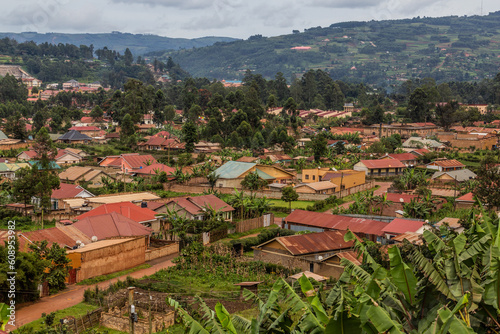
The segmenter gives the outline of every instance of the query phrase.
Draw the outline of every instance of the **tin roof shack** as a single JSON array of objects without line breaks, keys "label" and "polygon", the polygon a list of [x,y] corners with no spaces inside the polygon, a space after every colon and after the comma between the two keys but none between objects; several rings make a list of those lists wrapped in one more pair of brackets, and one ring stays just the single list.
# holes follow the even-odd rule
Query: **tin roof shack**
[{"label": "tin roof shack", "polygon": [[84,247],[68,251],[67,256],[71,261],[70,265],[76,272],[76,283],[86,279],[127,269],[137,266],[145,262],[146,241],[143,236],[138,238],[114,239],[100,241],[86,245]]},{"label": "tin roof shack", "polygon": [[[351,241],[344,241],[345,231],[327,231],[323,232],[282,237],[278,237],[253,248],[254,250],[254,259],[266,262],[274,263],[292,269],[299,268],[304,271],[308,271],[325,276],[338,278],[343,273],[344,269],[340,264],[340,259],[336,262],[324,262],[337,254],[350,252],[355,242]],[[351,254],[348,259],[356,260],[355,255]]]}]

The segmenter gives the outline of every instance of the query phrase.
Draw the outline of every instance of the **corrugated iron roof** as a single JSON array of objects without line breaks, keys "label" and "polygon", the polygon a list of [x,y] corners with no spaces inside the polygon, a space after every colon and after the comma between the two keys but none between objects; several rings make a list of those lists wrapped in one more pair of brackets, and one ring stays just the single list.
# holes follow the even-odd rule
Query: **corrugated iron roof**
[{"label": "corrugated iron roof", "polygon": [[157,213],[147,208],[142,208],[130,202],[121,202],[119,203],[105,204],[98,207],[75,218],[81,220],[85,218],[90,217],[101,215],[114,212],[118,213],[138,223],[151,221],[156,219],[156,215]]},{"label": "corrugated iron roof", "polygon": [[214,171],[215,175],[222,179],[233,179],[238,177],[252,168],[257,165],[254,163],[243,162],[233,161],[229,161]]},{"label": "corrugated iron roof", "polygon": [[136,174],[152,174],[150,175],[161,174],[159,173],[164,172],[168,175],[169,175],[175,172],[175,169],[169,166],[159,163],[155,163],[150,165],[134,172],[138,173]]},{"label": "corrugated iron roof", "polygon": [[319,228],[344,231],[348,229],[355,233],[362,233],[370,235],[376,235],[383,236],[384,234],[383,230],[388,224],[383,222],[369,219],[349,217],[345,216],[322,213],[300,210],[295,210],[285,218],[285,222],[305,226],[315,227]]},{"label": "corrugated iron roof", "polygon": [[475,201],[473,197],[474,196],[472,192],[470,192],[456,199],[455,201],[471,202],[475,202]]},{"label": "corrugated iron roof", "polygon": [[462,227],[459,223],[460,219],[458,218],[444,217],[446,218],[444,218],[436,224],[436,226],[440,226],[446,223],[450,226],[449,227],[454,229]]},{"label": "corrugated iron roof", "polygon": [[343,249],[347,249],[353,247],[354,243],[353,241],[345,242],[344,238],[346,231],[327,231],[323,232],[288,236],[274,238],[281,244],[293,255],[302,255],[326,252]]},{"label": "corrugated iron roof", "polygon": [[466,166],[457,160],[453,159],[447,159],[445,160],[437,160],[430,163],[427,165],[431,165],[434,164],[441,167],[464,167]]},{"label": "corrugated iron roof", "polygon": [[149,164],[153,164],[157,163],[157,160],[151,155],[122,155],[122,159],[126,162],[133,168],[145,168]]},{"label": "corrugated iron roof", "polygon": [[449,175],[450,177],[459,182],[461,182],[466,181],[470,179],[474,179],[478,176],[476,174],[468,169],[462,169],[458,170],[443,172],[436,172],[432,175],[432,179],[435,179],[440,177],[444,175],[445,174]]},{"label": "corrugated iron roof", "polygon": [[403,168],[407,167],[400,161],[395,159],[382,159],[378,160],[363,160],[359,161],[369,169],[391,168]]},{"label": "corrugated iron roof", "polygon": [[411,202],[411,200],[418,197],[417,195],[407,194],[390,193],[386,193],[386,197],[388,201],[392,201],[394,203],[407,203]]},{"label": "corrugated iron roof", "polygon": [[71,225],[90,237],[95,236],[100,240],[115,237],[142,236],[146,236],[151,234],[152,230],[151,228],[144,226],[137,222],[116,212],[113,212],[104,214],[86,217]]},{"label": "corrugated iron roof", "polygon": [[329,181],[318,181],[320,182],[315,182],[299,184],[300,185],[295,186],[295,188],[306,186],[309,187],[314,190],[317,191],[325,190],[335,188],[337,187],[337,185]]},{"label": "corrugated iron roof", "polygon": [[78,141],[82,140],[86,141],[90,141],[93,139],[92,138],[75,130],[71,130],[66,133],[58,138],[58,140],[71,140]]},{"label": "corrugated iron roof", "polygon": [[405,233],[395,236],[392,240],[403,243],[403,240],[406,240],[413,244],[419,245],[423,244],[423,241],[421,239],[421,234],[420,234],[413,232],[405,232]]},{"label": "corrugated iron roof", "polygon": [[208,195],[191,197],[188,198],[191,202],[200,207],[202,207],[209,206],[218,211],[223,212],[227,212],[234,211],[234,208],[216,196],[212,194]]},{"label": "corrugated iron roof", "polygon": [[401,218],[396,218],[390,222],[382,231],[391,234],[401,234],[407,232],[415,232],[419,230],[425,223],[425,221],[409,219]]},{"label": "corrugated iron roof", "polygon": [[288,277],[288,278],[297,280],[301,278],[304,274],[307,278],[312,278],[318,282],[324,281],[327,280],[327,277],[316,274],[309,271],[304,271]]},{"label": "corrugated iron roof", "polygon": [[63,171],[59,174],[59,178],[62,180],[75,181],[84,175],[92,170],[92,168],[88,167],[72,166],[74,167],[70,167],[64,171]]},{"label": "corrugated iron roof", "polygon": [[56,227],[45,229],[33,231],[23,232],[18,232],[19,250],[25,252],[29,251],[29,244],[36,242],[47,241],[49,248],[53,243],[57,243],[60,247],[72,247],[76,245],[76,241],[79,240],[83,242],[90,242],[90,238],[80,232],[71,226],[65,226],[63,227]]},{"label": "corrugated iron roof", "polygon": [[59,189],[56,189],[52,191],[52,193],[51,198],[56,199],[74,198],[77,197],[84,197],[84,194],[90,195],[91,198],[94,195],[80,186],[71,184],[64,183],[60,183],[60,185]]},{"label": "corrugated iron roof", "polygon": [[401,161],[407,161],[416,160],[417,157],[411,153],[398,153],[396,154],[388,154],[388,156],[394,159]]},{"label": "corrugated iron roof", "polygon": [[330,258],[335,257],[339,257],[340,259],[345,258],[351,262],[357,265],[361,265],[362,264],[358,257],[357,253],[353,251],[345,251],[337,253],[336,253],[322,260],[324,261]]}]

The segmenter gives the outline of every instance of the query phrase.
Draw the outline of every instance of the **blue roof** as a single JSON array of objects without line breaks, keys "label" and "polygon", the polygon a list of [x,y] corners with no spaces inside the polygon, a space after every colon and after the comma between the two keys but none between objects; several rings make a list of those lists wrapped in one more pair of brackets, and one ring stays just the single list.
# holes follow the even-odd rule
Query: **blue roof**
[{"label": "blue roof", "polygon": [[[52,169],[59,169],[61,168],[58,164],[53,161],[51,161],[49,165],[49,168]],[[32,161],[28,161],[29,164],[33,166],[35,166],[36,165],[40,170],[41,168],[39,161],[33,160]]]},{"label": "blue roof", "polygon": [[222,179],[232,179],[237,178],[241,175],[249,170],[255,166],[256,166],[256,163],[241,162],[235,161],[229,161],[214,171],[215,175]]}]

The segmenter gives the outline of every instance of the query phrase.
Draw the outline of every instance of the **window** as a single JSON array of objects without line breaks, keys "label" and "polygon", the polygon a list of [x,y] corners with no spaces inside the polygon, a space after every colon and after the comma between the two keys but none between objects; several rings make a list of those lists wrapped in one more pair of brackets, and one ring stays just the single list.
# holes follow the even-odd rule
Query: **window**
[{"label": "window", "polygon": [[312,180],[315,180],[315,175],[313,175],[312,178]]},{"label": "window", "polygon": [[309,176],[307,173],[305,176],[306,181],[307,180],[309,180]]}]

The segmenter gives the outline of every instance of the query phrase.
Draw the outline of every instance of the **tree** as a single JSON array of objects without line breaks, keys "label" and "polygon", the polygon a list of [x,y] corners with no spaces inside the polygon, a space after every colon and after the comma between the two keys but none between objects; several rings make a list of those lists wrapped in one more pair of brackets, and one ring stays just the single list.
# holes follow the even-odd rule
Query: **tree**
[{"label": "tree", "polygon": [[133,56],[129,48],[126,48],[124,55],[124,58],[125,66],[131,66],[133,62]]},{"label": "tree", "polygon": [[473,192],[476,198],[491,209],[500,207],[500,170],[497,164],[498,164],[493,154],[487,154],[481,162],[481,168],[478,169],[477,174],[477,179],[476,187]]},{"label": "tree", "polygon": [[124,144],[128,146],[134,146],[136,143],[136,139],[135,135],[136,131],[135,125],[130,114],[127,113],[123,118],[121,123],[120,136],[120,141]]},{"label": "tree", "polygon": [[324,136],[323,134],[318,134],[311,142],[311,146],[313,153],[315,162],[319,162],[321,157],[324,156],[327,150],[327,140]]},{"label": "tree", "polygon": [[101,106],[97,106],[93,108],[89,115],[91,117],[95,120],[99,121],[103,119],[104,114],[103,110],[99,107]]},{"label": "tree", "polygon": [[35,183],[33,178],[34,174],[30,168],[21,168],[16,171],[16,177],[13,182],[12,189],[15,200],[20,202],[25,205],[25,215],[27,215],[27,210],[26,206],[30,203],[32,199],[35,195],[35,189],[33,186]]},{"label": "tree", "polygon": [[57,153],[57,149],[50,138],[46,128],[44,126],[37,134],[33,145],[33,149],[36,153],[37,162],[32,167],[32,173],[31,177],[35,191],[35,197],[38,198],[38,204],[42,211],[42,226],[43,224],[43,210],[51,207],[51,195],[53,190],[59,188],[60,182],[58,175],[53,169],[54,160]]},{"label": "tree", "polygon": [[39,260],[45,264],[46,270],[44,271],[43,280],[48,282],[49,288],[51,292],[56,292],[65,289],[65,280],[68,275],[70,267],[69,265],[70,261],[66,255],[66,250],[54,242],[50,248],[47,241],[43,241],[41,242],[35,242],[29,246]]},{"label": "tree", "polygon": [[265,180],[260,177],[257,172],[249,172],[244,178],[241,182],[242,187],[251,191],[251,195],[252,195],[254,191],[258,191],[269,184]]},{"label": "tree", "polygon": [[15,139],[25,140],[29,137],[26,128],[26,123],[20,112],[17,112],[13,115],[8,117],[4,128],[5,134]]},{"label": "tree", "polygon": [[409,118],[414,122],[426,122],[430,119],[429,110],[428,96],[425,91],[421,88],[417,88],[411,95],[408,104],[407,113]]},{"label": "tree", "polygon": [[281,200],[282,200],[289,203],[289,210],[291,213],[291,203],[294,201],[298,200],[299,196],[298,194],[293,187],[294,186],[287,186],[282,189],[282,193]]},{"label": "tree", "polygon": [[186,143],[185,148],[186,152],[190,153],[194,151],[194,144],[199,142],[197,130],[195,125],[192,121],[188,121],[183,125],[182,130],[184,141]]}]

